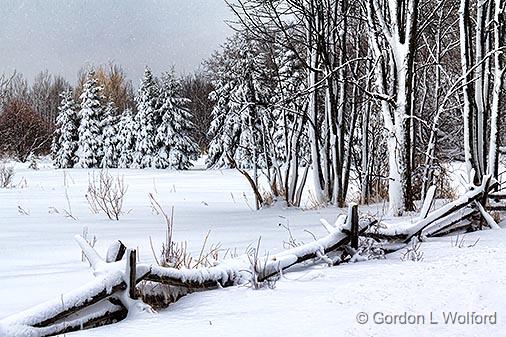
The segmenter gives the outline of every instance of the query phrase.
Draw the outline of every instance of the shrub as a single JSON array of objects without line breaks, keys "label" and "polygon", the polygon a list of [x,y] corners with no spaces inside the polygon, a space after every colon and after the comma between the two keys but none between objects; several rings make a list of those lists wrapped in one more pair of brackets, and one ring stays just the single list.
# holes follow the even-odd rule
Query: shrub
[{"label": "shrub", "polygon": [[119,220],[119,216],[122,214],[123,200],[128,188],[124,183],[123,177],[113,177],[105,170],[101,170],[97,178],[93,173],[89,180],[88,193],[85,195],[93,212],[98,213],[102,210],[110,220]]},{"label": "shrub", "polygon": [[14,171],[13,167],[9,167],[2,164],[1,166],[0,164],[0,188],[7,188],[11,186],[14,175]]},{"label": "shrub", "polygon": [[52,137],[52,126],[36,113],[36,112],[30,105],[20,100],[13,100],[7,104],[4,110],[0,115],[0,152],[16,158],[22,162],[26,162],[30,155],[44,155],[50,152],[50,141]]}]

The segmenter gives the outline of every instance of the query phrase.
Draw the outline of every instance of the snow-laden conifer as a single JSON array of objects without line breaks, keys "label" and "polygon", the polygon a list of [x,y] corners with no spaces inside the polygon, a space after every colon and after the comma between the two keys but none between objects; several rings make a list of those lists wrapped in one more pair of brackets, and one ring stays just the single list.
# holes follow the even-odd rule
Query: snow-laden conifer
[{"label": "snow-laden conifer", "polygon": [[135,153],[135,146],[136,144],[135,137],[138,131],[137,124],[133,115],[133,113],[130,109],[126,109],[120,117],[118,123],[117,130],[118,140],[117,144],[118,154],[118,167],[123,168],[130,168],[133,162],[133,157]]},{"label": "snow-laden conifer", "polygon": [[101,97],[102,87],[98,85],[93,72],[90,72],[87,80],[84,85],[82,94],[80,95],[81,103],[81,108],[78,115],[80,119],[78,131],[79,143],[77,153],[78,159],[77,166],[83,168],[99,167],[103,154],[103,148],[101,124],[103,116],[103,109],[101,101]]},{"label": "snow-laden conifer", "polygon": [[180,84],[177,81],[173,73],[166,73],[163,77],[159,95],[160,106],[159,113],[161,117],[161,123],[157,129],[156,141],[159,147],[158,154],[155,160],[155,167],[162,168],[170,168],[182,170],[191,167],[191,159],[196,159],[198,151],[198,147],[195,141],[190,134],[190,130],[192,126],[191,115],[186,107],[188,100],[180,96],[179,91]]},{"label": "snow-laden conifer", "polygon": [[158,97],[159,93],[159,89],[156,80],[152,74],[150,69],[146,67],[136,99],[137,109],[138,111],[135,118],[138,128],[136,136],[135,152],[133,158],[133,166],[139,168],[145,168],[154,167],[158,149],[156,141],[157,128],[160,122]]},{"label": "snow-laden conifer", "polygon": [[58,106],[59,113],[56,122],[56,126],[55,135],[52,146],[52,152],[54,165],[58,168],[72,168],[76,162],[76,152],[78,145],[78,130],[77,107],[70,90],[59,94],[62,99],[59,108]]},{"label": "snow-laden conifer", "polygon": [[103,148],[103,156],[101,164],[101,168],[113,168],[118,167],[119,158],[120,154],[118,128],[119,118],[117,115],[116,109],[113,103],[108,103],[104,111],[104,117],[101,124],[102,128]]}]

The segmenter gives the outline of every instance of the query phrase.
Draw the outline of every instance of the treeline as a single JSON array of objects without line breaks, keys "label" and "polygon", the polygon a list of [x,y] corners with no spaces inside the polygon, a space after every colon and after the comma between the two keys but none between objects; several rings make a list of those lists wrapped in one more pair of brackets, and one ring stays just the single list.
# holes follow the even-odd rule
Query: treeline
[{"label": "treeline", "polygon": [[50,148],[52,135],[60,101],[59,96],[61,92],[70,88],[70,84],[63,78],[58,76],[53,76],[47,72],[42,72],[34,78],[32,86],[20,73],[15,73],[9,76],[5,75],[0,76],[0,155],[8,155],[13,156],[25,162],[30,154],[47,154]]},{"label": "treeline", "polygon": [[[89,70],[83,68],[79,71],[77,83],[73,86],[62,77],[52,75],[45,71],[36,76],[31,84],[19,73],[0,76],[0,156],[11,156],[25,162],[31,155],[46,155],[52,152],[55,155],[61,141],[72,141],[62,146],[73,154],[58,154],[58,166],[71,167],[80,162],[76,153],[80,138],[75,134],[81,123],[81,105],[83,101],[82,95],[89,78]],[[120,164],[115,152],[121,152],[119,145],[120,139],[111,139],[110,135],[119,138],[114,128],[121,128],[130,118],[136,123],[135,117],[139,111],[136,97],[142,94],[137,92],[121,67],[115,64],[93,67],[92,76],[98,89],[96,93],[99,106],[96,118],[99,122],[102,155],[98,155],[98,163],[92,166],[105,164],[109,167],[138,165],[124,160]],[[162,79],[153,78],[153,95],[156,96],[154,124],[158,127],[162,124],[163,108],[161,102],[164,98],[168,105],[168,98],[160,96],[173,95],[178,107],[190,113],[185,120],[192,126],[185,132],[192,141],[197,143],[199,152],[205,152],[209,142],[207,135],[211,105],[208,95],[211,90],[211,84],[201,72],[177,78],[170,72]],[[102,156],[113,156],[112,161],[109,157],[102,163]],[[67,156],[74,159],[59,160]],[[82,154],[83,145],[77,154]],[[163,146],[157,144],[159,151]],[[168,152],[160,155],[170,156]],[[98,131],[94,131],[94,135],[98,136]],[[67,114],[59,114],[62,110]],[[116,126],[110,128],[110,123]],[[168,149],[165,145],[164,152]]]},{"label": "treeline", "polygon": [[[66,136],[61,139],[89,139],[91,143],[102,137],[102,146],[74,144],[76,155],[63,155],[65,165],[187,168],[197,141],[201,153],[208,153],[207,167],[236,167],[245,177],[255,192],[258,208],[272,199],[284,200],[288,206],[300,206],[303,189],[310,184],[313,205],[337,204],[342,207],[349,198],[365,203],[388,199],[390,215],[399,215],[414,208],[415,200],[423,198],[431,185],[438,185],[441,194],[447,189],[447,164],[457,159],[466,161],[468,183],[479,184],[485,174],[498,177],[498,152],[503,139],[505,51],[506,45],[505,0],[357,0],[235,0],[229,4],[236,17],[235,32],[205,63],[201,74],[177,80],[173,75],[157,80],[147,72],[137,94],[119,71],[119,81],[113,80],[112,71],[104,71],[101,79],[98,70],[89,78],[67,95],[59,110],[73,112],[59,117],[58,125],[63,128],[71,114],[86,115],[85,111],[94,111],[95,94],[106,96],[106,100],[99,99],[105,124],[74,124],[78,136]],[[34,88],[11,89],[31,99],[17,101],[14,94],[2,94],[0,122],[13,116],[29,115],[38,126],[35,130],[51,130],[56,117],[55,93],[67,87],[53,78],[54,90],[47,90],[51,103],[39,110]],[[0,90],[18,86],[4,77],[0,84]],[[42,151],[50,142],[24,142],[43,145],[30,151]],[[174,116],[182,116],[180,126],[174,124]],[[0,127],[0,136],[5,139],[5,127]],[[177,150],[176,144],[185,144],[185,150]],[[266,190],[259,182],[266,180],[269,186]],[[107,120],[112,120],[115,128],[109,128]],[[81,106],[75,109],[71,97]],[[117,84],[108,85],[103,77]],[[1,142],[3,146],[19,142]],[[25,125],[19,121],[10,125]],[[39,139],[44,135],[29,136]],[[13,132],[14,137],[24,133]]]},{"label": "treeline", "polygon": [[477,1],[473,0],[358,0],[284,0],[280,1],[238,0],[229,3],[236,16],[235,28],[237,32],[207,64],[215,90],[211,94],[215,102],[208,162],[211,166],[228,165],[252,169],[243,172],[255,189],[259,205],[264,202],[258,181],[261,175],[268,180],[273,195],[285,199],[289,205],[300,205],[300,190],[311,180],[312,198],[316,205],[332,203],[342,206],[350,197],[363,202],[388,199],[390,214],[399,215],[414,208],[414,201],[423,197],[432,184],[445,188],[447,164],[454,160],[465,160],[469,183],[479,183],[484,174],[498,175],[498,153],[503,123],[506,24],[505,19],[506,0]]},{"label": "treeline", "polygon": [[192,128],[191,115],[186,107],[188,101],[180,96],[180,84],[171,72],[165,73],[161,79],[156,79],[147,67],[138,92],[134,99],[136,111],[128,107],[120,112],[114,100],[109,100],[102,94],[104,87],[100,86],[94,72],[90,72],[79,97],[79,103],[75,102],[70,91],[63,93],[55,130],[52,152],[55,166],[61,168],[79,167],[84,168],[163,168],[188,169],[191,165],[191,160],[197,157],[198,147],[190,132]]}]

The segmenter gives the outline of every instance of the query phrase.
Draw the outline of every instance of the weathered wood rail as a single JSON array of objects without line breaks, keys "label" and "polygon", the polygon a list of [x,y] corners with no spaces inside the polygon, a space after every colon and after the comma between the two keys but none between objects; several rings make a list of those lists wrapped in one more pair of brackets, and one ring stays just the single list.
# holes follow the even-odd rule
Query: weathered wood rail
[{"label": "weathered wood rail", "polygon": [[[499,226],[485,210],[488,195],[495,183],[489,175],[484,176],[480,186],[473,186],[465,193],[455,200],[448,203],[437,209],[432,212],[422,212],[421,216],[414,222],[408,225],[404,223],[391,226],[382,226],[382,224],[372,227],[365,235],[373,238],[379,241],[386,240],[407,243],[411,241],[414,237],[421,239],[425,237],[447,235],[463,229],[468,230],[472,230],[472,224],[463,221],[475,217],[481,217],[482,220],[478,221],[479,228],[481,225],[480,221],[485,221],[488,226],[495,229]],[[426,204],[432,204],[432,201],[425,200],[423,210]],[[428,198],[434,198],[434,193],[431,193]]]},{"label": "weathered wood rail", "polygon": [[[251,262],[245,257],[233,259],[212,267],[195,269],[177,269],[137,263],[136,251],[127,248],[119,241],[111,245],[104,260],[88,242],[80,236],[75,236],[76,240],[90,264],[95,279],[81,287],[52,300],[0,321],[1,327],[21,327],[29,336],[51,336],[113,323],[124,319],[131,310],[138,310],[139,304],[145,311],[150,309],[138,299],[137,284],[143,280],[188,289],[192,292],[232,286],[247,282],[251,276]],[[351,205],[349,214],[353,214],[344,226],[330,226],[328,235],[313,242],[289,249],[280,253],[262,257],[257,262],[262,267],[257,281],[263,282],[297,264],[309,261],[326,261],[325,255],[329,253],[346,252],[345,246],[351,244],[354,248],[358,248],[358,236],[370,226],[370,220],[359,220],[357,206]]]}]

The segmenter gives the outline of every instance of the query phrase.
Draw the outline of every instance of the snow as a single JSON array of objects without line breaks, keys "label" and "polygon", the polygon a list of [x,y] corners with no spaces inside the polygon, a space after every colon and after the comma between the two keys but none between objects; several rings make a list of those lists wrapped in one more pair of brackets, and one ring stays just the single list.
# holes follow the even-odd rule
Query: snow
[{"label": "snow", "polygon": [[[305,269],[297,268],[283,275],[274,289],[253,290],[246,285],[195,293],[184,297],[167,309],[154,314],[147,311],[137,312],[118,324],[65,335],[70,336],[163,336],[172,335],[195,336],[404,336],[408,335],[469,336],[505,336],[506,290],[506,230],[490,230],[465,235],[462,249],[455,245],[456,238],[433,238],[420,245],[425,257],[422,261],[400,261],[403,250],[384,259],[346,264],[330,268],[324,263]],[[81,251],[73,237],[88,228],[88,237],[97,236],[96,250],[104,257],[110,245],[120,239],[127,247],[137,249],[141,264],[150,265],[154,262],[149,244],[150,236],[158,254],[165,236],[165,224],[161,216],[153,213],[148,197],[150,191],[165,209],[175,206],[174,239],[188,241],[189,249],[198,254],[207,231],[211,229],[210,242],[220,242],[223,248],[237,249],[238,254],[244,253],[247,247],[255,247],[261,235],[260,253],[290,259],[290,252],[279,254],[290,235],[280,224],[288,225],[297,241],[314,242],[307,230],[320,239],[337,227],[345,226],[343,216],[347,211],[331,207],[315,210],[291,209],[275,206],[259,211],[252,211],[254,198],[245,179],[235,170],[202,170],[201,160],[192,171],[143,170],[109,169],[111,175],[122,175],[129,186],[124,205],[125,212],[118,221],[112,221],[102,214],[91,214],[85,198],[89,174],[97,171],[84,169],[54,170],[46,163],[39,163],[40,171],[28,170],[25,165],[16,164],[15,188],[0,190],[0,299],[0,336],[29,335],[30,331],[8,325],[22,311],[57,299],[82,287],[91,287],[103,277],[100,272],[96,281],[87,263],[81,261]],[[364,311],[371,319],[375,312],[395,314],[409,313],[428,315],[431,311],[438,317],[449,311],[497,314],[497,325],[415,325],[357,324],[357,313]],[[65,216],[64,210],[68,210],[64,181],[64,171],[67,176],[67,192],[75,220]],[[378,215],[382,205],[359,210]],[[225,264],[215,267],[217,274],[225,270]],[[125,261],[113,265],[124,271]],[[313,249],[318,250],[324,244],[315,242]],[[325,219],[326,227],[322,226],[319,219]]]},{"label": "snow", "polygon": [[123,280],[123,274],[118,271],[117,272],[105,274],[82,286],[78,287],[74,290],[62,295],[58,298],[39,304],[21,313],[10,316],[2,321],[2,324],[10,325],[12,323],[31,325],[36,324],[47,319],[48,317],[52,317],[62,311],[62,309],[67,309],[81,304],[85,301],[104,290],[108,293],[111,293],[113,287],[120,284]]},{"label": "snow", "polygon": [[[502,231],[486,231],[466,236],[466,242],[473,243],[479,236],[480,242],[472,248],[453,248],[449,238],[436,240],[421,245],[426,257],[422,262],[400,261],[398,254],[385,260],[377,260],[328,268],[322,265],[298,272],[287,274],[277,284],[275,289],[255,291],[245,287],[236,287],[191,294],[156,315],[148,315],[114,325],[77,333],[71,336],[165,336],[170,335],[207,336],[381,336],[485,336],[505,336],[504,327],[506,276],[504,266],[505,262],[506,236]],[[359,312],[366,312],[371,317],[376,311],[392,314],[410,313],[428,315],[433,312],[434,318],[441,320],[443,312],[462,312],[497,313],[497,325],[415,325],[357,324],[356,317]],[[494,263],[485,263],[484,259],[493,259]]]}]

